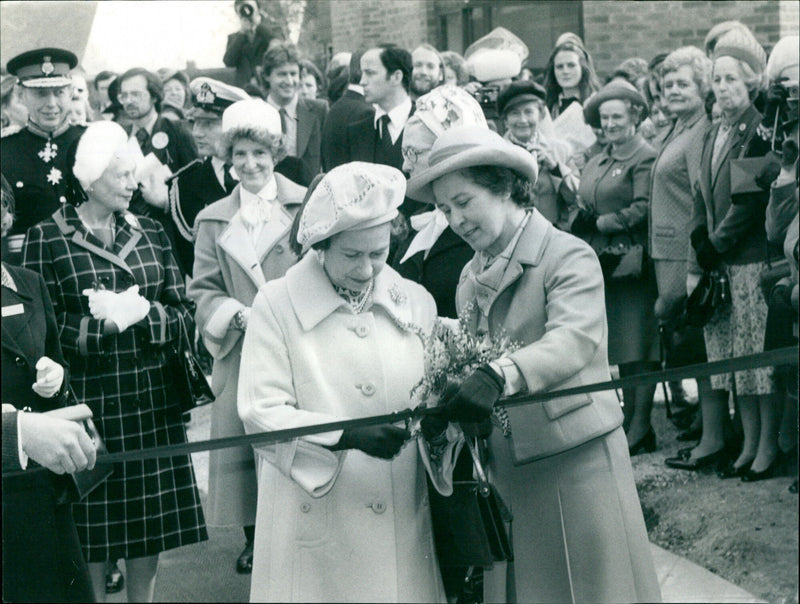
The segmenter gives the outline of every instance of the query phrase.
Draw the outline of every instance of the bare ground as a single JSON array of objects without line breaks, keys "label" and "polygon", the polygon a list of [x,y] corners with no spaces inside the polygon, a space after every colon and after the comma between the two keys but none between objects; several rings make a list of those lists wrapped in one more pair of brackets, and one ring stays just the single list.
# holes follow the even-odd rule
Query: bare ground
[{"label": "bare ground", "polygon": [[669,469],[664,463],[665,458],[675,455],[678,448],[692,444],[676,442],[677,429],[667,420],[663,403],[656,401],[651,422],[656,432],[658,448],[654,453],[637,455],[632,458],[636,481],[650,539],[654,543],[707,569],[768,602],[794,604],[798,603],[798,495],[787,491],[794,477],[785,476],[746,484],[737,479],[721,480],[714,471],[696,472]]}]

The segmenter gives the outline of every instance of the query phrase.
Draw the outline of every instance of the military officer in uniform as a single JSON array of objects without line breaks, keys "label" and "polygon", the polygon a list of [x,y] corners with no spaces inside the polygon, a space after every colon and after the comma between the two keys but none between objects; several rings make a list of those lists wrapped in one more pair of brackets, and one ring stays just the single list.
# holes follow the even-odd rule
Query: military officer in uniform
[{"label": "military officer in uniform", "polygon": [[190,83],[193,105],[188,118],[192,124],[192,132],[200,157],[188,164],[168,179],[170,215],[175,227],[175,243],[174,250],[180,267],[185,275],[191,276],[194,259],[194,220],[198,213],[208,205],[230,194],[238,181],[230,164],[226,164],[217,154],[217,143],[221,133],[222,112],[234,102],[250,98],[244,90],[207,77],[198,77]]},{"label": "military officer in uniform", "polygon": [[18,131],[3,137],[0,147],[0,168],[13,189],[16,200],[16,218],[8,239],[5,260],[18,265],[21,259],[19,255],[24,237],[28,228],[47,218],[66,201],[66,178],[67,152],[72,143],[80,137],[86,127],[69,125],[68,116],[72,93],[70,70],[78,64],[78,58],[70,51],[54,48],[42,48],[23,53],[11,59],[7,65],[8,72],[16,76],[22,89],[21,100],[27,107],[29,116],[26,126]]}]

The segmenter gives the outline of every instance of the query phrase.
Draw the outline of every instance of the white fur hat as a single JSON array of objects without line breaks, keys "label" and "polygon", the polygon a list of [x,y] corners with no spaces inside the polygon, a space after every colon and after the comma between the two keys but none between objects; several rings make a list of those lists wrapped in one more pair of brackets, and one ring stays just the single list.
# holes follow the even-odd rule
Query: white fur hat
[{"label": "white fur hat", "polygon": [[767,67],[767,74],[770,80],[773,81],[779,78],[784,70],[790,67],[796,67],[800,61],[800,37],[796,35],[791,36],[786,36],[780,39],[773,48],[769,56]]},{"label": "white fur hat", "polygon": [[73,173],[85,191],[93,183],[102,176],[115,154],[128,148],[128,135],[120,125],[111,121],[99,121],[90,123],[78,142],[73,169]]},{"label": "white fur hat", "polygon": [[297,240],[305,252],[315,244],[343,231],[368,228],[389,222],[398,215],[398,208],[403,202],[406,190],[406,179],[400,170],[389,166],[364,162],[352,162],[335,167],[325,175],[311,193],[302,211],[297,233]]},{"label": "white fur hat", "polygon": [[235,102],[225,110],[222,116],[222,133],[237,129],[248,129],[265,130],[271,134],[276,135],[282,134],[281,118],[279,112],[266,102],[260,99],[249,99]]}]

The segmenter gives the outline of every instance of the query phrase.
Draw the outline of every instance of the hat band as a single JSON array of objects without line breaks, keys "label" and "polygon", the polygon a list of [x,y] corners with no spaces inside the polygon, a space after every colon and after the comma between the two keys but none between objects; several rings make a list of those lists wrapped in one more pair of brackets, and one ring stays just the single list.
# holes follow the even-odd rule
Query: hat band
[{"label": "hat band", "polygon": [[24,80],[20,80],[19,84],[24,87],[35,88],[52,88],[70,86],[73,82],[69,76],[53,76],[51,77],[44,77],[32,78]]},{"label": "hat band", "polygon": [[462,153],[474,150],[477,146],[473,143],[456,143],[445,147],[444,147],[436,151],[429,156],[429,168],[432,168],[439,163],[443,162],[456,156]]}]

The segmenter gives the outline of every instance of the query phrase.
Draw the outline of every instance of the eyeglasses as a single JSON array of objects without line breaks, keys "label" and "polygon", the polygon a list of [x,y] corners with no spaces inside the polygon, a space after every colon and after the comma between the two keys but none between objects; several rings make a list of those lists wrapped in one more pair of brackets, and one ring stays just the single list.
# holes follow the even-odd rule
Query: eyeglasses
[{"label": "eyeglasses", "polygon": [[416,164],[426,151],[417,149],[409,146],[407,147],[403,146],[401,150],[401,153],[404,159],[412,163]]}]

